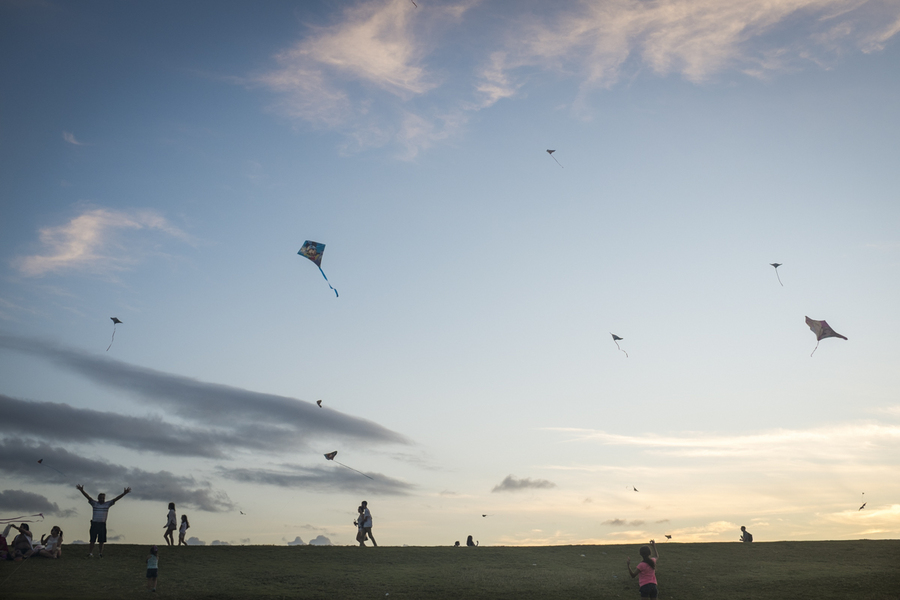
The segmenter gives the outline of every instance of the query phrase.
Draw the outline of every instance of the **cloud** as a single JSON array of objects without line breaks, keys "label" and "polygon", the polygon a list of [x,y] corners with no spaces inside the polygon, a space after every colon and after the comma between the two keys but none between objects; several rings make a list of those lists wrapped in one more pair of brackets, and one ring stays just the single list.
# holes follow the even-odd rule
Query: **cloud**
[{"label": "cloud", "polygon": [[218,472],[222,477],[237,481],[269,485],[286,488],[310,490],[324,492],[364,492],[377,495],[408,495],[414,488],[411,484],[374,472],[372,481],[348,470],[319,467],[307,467],[284,465],[281,470],[232,468],[219,467]]},{"label": "cloud", "polygon": [[168,223],[163,217],[150,210],[134,211],[116,211],[104,209],[89,209],[62,226],[42,228],[39,233],[40,241],[46,253],[16,258],[12,263],[23,275],[37,277],[52,273],[68,271],[80,271],[101,274],[127,269],[139,261],[139,255],[149,253],[147,248],[134,248],[143,241],[133,235],[128,235],[127,244],[117,234],[121,230],[161,232],[186,242],[190,239],[184,232]]},{"label": "cloud", "polygon": [[64,131],[62,134],[62,138],[67,142],[73,145],[79,146],[86,145],[76,139],[73,133]]},{"label": "cloud", "polygon": [[616,518],[617,519],[612,519],[602,522],[603,525],[617,526],[625,526],[638,527],[644,524],[646,522],[642,520],[637,520],[627,521],[622,519]]},{"label": "cloud", "polygon": [[[747,0],[739,3],[716,0],[577,0],[567,3],[528,2],[506,3],[463,2],[453,5],[429,5],[428,10],[416,10],[408,0],[368,0],[344,9],[335,22],[326,26],[310,26],[308,35],[274,56],[277,67],[244,81],[270,90],[278,98],[272,109],[291,120],[345,132],[349,151],[398,143],[404,160],[458,133],[468,120],[466,113],[481,110],[528,90],[526,85],[569,80],[579,86],[572,103],[576,112],[586,112],[589,92],[648,71],[660,77],[675,74],[700,84],[724,73],[763,78],[813,65],[825,66],[848,51],[879,52],[900,32],[900,8],[897,3],[874,0]],[[452,52],[452,63],[444,56]]]},{"label": "cloud", "polygon": [[287,542],[287,545],[292,546],[298,546],[306,545],[304,541],[298,536],[297,535],[293,541],[291,541]]},{"label": "cloud", "polygon": [[[160,502],[172,502],[210,512],[222,512],[234,510],[234,505],[224,492],[214,490],[209,483],[195,480],[192,476],[181,476],[165,471],[152,472],[79,456],[59,447],[52,447],[46,443],[16,438],[0,439],[0,473],[22,480],[60,484],[72,486],[74,482],[83,483],[88,490],[94,489],[93,497],[100,493],[119,495],[119,489],[132,486],[132,493],[127,497]],[[36,469],[35,464],[38,457],[53,457],[53,462],[67,477],[46,469]]]},{"label": "cloud", "polygon": [[492,489],[492,492],[509,492],[520,491],[530,489],[547,489],[556,487],[556,483],[541,479],[537,479],[533,480],[529,478],[518,479],[513,475],[508,475],[503,481]]},{"label": "cloud", "polygon": [[32,514],[41,513],[47,516],[57,516],[61,518],[67,518],[77,515],[77,509],[71,509],[61,510],[57,504],[52,502],[42,495],[22,490],[5,490],[0,493],[0,511],[13,512],[20,512]]},{"label": "cloud", "polygon": [[309,541],[309,545],[322,546],[328,546],[332,545],[332,543],[329,538],[328,538],[323,535],[320,535],[313,539]]},{"label": "cloud", "polygon": [[156,417],[135,417],[87,409],[74,408],[65,404],[21,400],[0,394],[0,414],[4,415],[0,423],[0,431],[21,434],[60,441],[89,442],[106,442],[137,450],[184,456],[223,457],[225,449],[237,447],[265,447],[271,445],[260,439],[258,443],[246,437],[223,431],[185,427],[167,423]]},{"label": "cloud", "polygon": [[44,341],[0,334],[0,348],[34,355],[71,370],[100,385],[152,400],[158,407],[165,408],[183,419],[196,422],[206,428],[219,428],[229,432],[243,447],[258,447],[261,440],[277,443],[290,439],[296,444],[297,440],[326,435],[333,435],[374,443],[411,444],[407,438],[373,422],[334,410],[322,411],[313,403],[293,398],[251,391],[144,368]]},{"label": "cloud", "polygon": [[217,540],[213,540],[210,545],[215,546],[227,546],[231,545],[229,542]]},{"label": "cloud", "polygon": [[202,546],[206,545],[206,542],[200,540],[199,538],[195,537],[191,537],[187,539],[186,544],[192,546]]}]

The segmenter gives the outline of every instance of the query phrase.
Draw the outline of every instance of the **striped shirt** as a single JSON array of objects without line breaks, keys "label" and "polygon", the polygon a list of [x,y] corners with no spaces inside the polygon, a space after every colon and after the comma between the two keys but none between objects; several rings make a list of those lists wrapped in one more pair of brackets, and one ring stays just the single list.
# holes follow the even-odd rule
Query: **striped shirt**
[{"label": "striped shirt", "polygon": [[91,520],[98,523],[102,522],[105,523],[107,519],[109,509],[115,502],[115,500],[103,502],[103,503],[93,500],[88,500],[90,505],[93,507],[93,511]]}]

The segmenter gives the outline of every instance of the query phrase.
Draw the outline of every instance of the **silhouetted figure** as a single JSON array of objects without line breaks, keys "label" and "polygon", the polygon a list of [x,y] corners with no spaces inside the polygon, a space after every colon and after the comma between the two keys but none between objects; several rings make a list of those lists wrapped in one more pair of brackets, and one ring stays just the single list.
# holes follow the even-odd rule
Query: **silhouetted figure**
[{"label": "silhouetted figure", "polygon": [[740,541],[749,543],[753,541],[753,537],[751,533],[747,531],[745,526],[741,526],[742,535],[741,536]]},{"label": "silhouetted figure", "polygon": [[479,544],[478,543],[473,541],[473,537],[474,536],[470,535],[467,537],[467,541],[466,543],[468,547],[475,547]]}]

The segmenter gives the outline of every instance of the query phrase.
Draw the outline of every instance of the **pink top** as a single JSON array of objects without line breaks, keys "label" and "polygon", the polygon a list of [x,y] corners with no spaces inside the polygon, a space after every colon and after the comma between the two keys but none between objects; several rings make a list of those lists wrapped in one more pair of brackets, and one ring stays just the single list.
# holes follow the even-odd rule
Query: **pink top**
[{"label": "pink top", "polygon": [[[657,581],[655,573],[655,569],[651,567],[643,561],[637,565],[636,570],[638,574],[638,581],[640,587],[650,583],[657,584]],[[650,558],[651,562],[652,560],[655,566],[657,563],[657,558]]]}]

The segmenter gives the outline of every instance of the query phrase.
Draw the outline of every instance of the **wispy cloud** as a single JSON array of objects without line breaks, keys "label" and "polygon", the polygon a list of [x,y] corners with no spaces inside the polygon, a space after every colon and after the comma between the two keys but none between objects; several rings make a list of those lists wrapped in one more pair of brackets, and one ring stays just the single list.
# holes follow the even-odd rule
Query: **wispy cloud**
[{"label": "wispy cloud", "polygon": [[[724,73],[763,78],[813,65],[826,67],[847,52],[878,52],[900,31],[900,4],[878,0],[747,0],[739,3],[716,0],[631,0],[577,1],[561,4],[526,2],[499,4],[472,2],[429,5],[428,10],[417,10],[406,0],[367,0],[343,10],[336,24],[309,28],[309,34],[274,57],[279,67],[244,81],[270,89],[278,98],[272,109],[295,121],[338,130],[347,135],[346,151],[397,143],[402,149],[399,157],[407,159],[463,130],[470,114],[525,91],[528,83],[562,79],[574,82],[579,89],[571,102],[576,112],[589,111],[589,94],[645,71],[661,76],[676,74],[698,84]],[[440,62],[442,44],[457,44],[459,39],[442,34],[467,27],[467,21],[494,24],[466,37],[466,53],[455,52],[452,68]]]},{"label": "wispy cloud", "polygon": [[[109,494],[129,486],[133,488],[130,498],[162,502],[174,502],[202,510],[216,512],[233,510],[234,506],[225,492],[214,490],[208,482],[197,481],[192,477],[176,475],[167,471],[151,472],[77,455],[65,449],[44,443],[16,437],[11,437],[0,440],[0,473],[22,481],[71,485],[82,482],[88,490],[94,490],[93,496],[101,492]],[[36,462],[39,457],[52,458],[53,462],[65,476],[37,466]]]},{"label": "wispy cloud", "polygon": [[[167,408],[186,421],[224,430],[246,447],[257,444],[249,440],[270,438],[282,442],[287,435],[296,440],[328,435],[385,444],[410,444],[407,438],[371,421],[332,410],[323,411],[312,402],[207,382],[145,368],[40,340],[0,334],[0,348],[37,356],[77,373],[100,385],[129,393],[141,398],[153,399],[157,406]],[[89,416],[87,412],[74,410],[63,405],[49,407],[59,415],[69,414],[79,422]],[[139,428],[143,420],[106,414],[102,418],[119,422],[130,429]],[[147,438],[135,434],[135,440],[150,439],[158,428],[148,422]],[[19,401],[7,399],[8,404],[21,412],[29,409]],[[194,445],[185,441],[184,451]]]},{"label": "wispy cloud", "polygon": [[62,138],[68,143],[74,145],[79,146],[86,145],[75,138],[74,134],[70,132],[64,131],[62,134]]},{"label": "wispy cloud", "polygon": [[13,264],[24,275],[37,277],[50,273],[69,271],[82,271],[96,273],[107,273],[125,269],[139,262],[139,248],[134,245],[142,242],[133,236],[129,236],[127,242],[117,234],[123,230],[160,232],[183,241],[189,241],[187,234],[170,224],[165,218],[150,210],[128,212],[96,208],[87,210],[63,225],[41,229],[39,233],[40,242],[45,248],[44,253],[14,259]]},{"label": "wispy cloud", "polygon": [[8,512],[41,513],[47,516],[56,516],[61,518],[65,518],[73,516],[77,514],[77,509],[67,509],[63,510],[54,502],[39,494],[22,490],[5,490],[0,492],[0,511]]},{"label": "wispy cloud", "polygon": [[320,491],[367,493],[377,495],[406,495],[414,489],[412,485],[379,473],[371,473],[372,480],[345,469],[318,467],[306,467],[291,465],[282,465],[279,470],[259,468],[250,469],[240,468],[219,468],[217,473],[226,478],[243,482],[270,485],[279,487]]},{"label": "wispy cloud", "polygon": [[610,519],[602,522],[603,525],[617,526],[627,526],[638,527],[644,524],[646,522],[642,520],[635,520],[629,521],[617,518],[613,519]]},{"label": "wispy cloud", "polygon": [[517,478],[513,475],[508,475],[503,481],[492,489],[492,493],[499,492],[509,492],[522,491],[532,489],[547,489],[556,487],[556,484],[547,480],[526,478],[521,479]]}]

